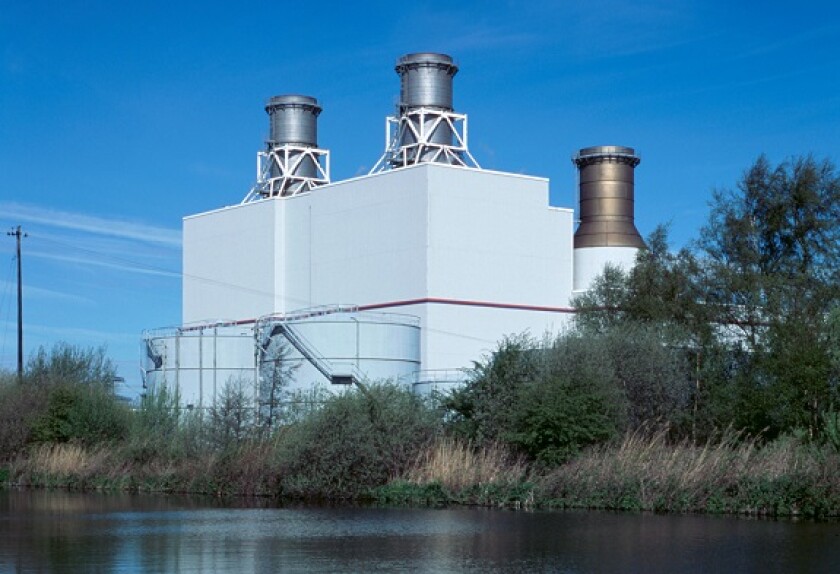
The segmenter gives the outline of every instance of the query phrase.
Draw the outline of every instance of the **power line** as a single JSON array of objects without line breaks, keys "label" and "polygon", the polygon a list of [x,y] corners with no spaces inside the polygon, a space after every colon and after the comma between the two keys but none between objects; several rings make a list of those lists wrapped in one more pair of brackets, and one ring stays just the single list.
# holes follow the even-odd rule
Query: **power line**
[{"label": "power line", "polygon": [[57,245],[67,247],[125,264],[130,265],[140,270],[151,271],[183,279],[188,278],[206,283],[228,288],[234,290],[269,297],[273,297],[274,293],[246,287],[227,282],[185,273],[139,262],[138,261],[116,256],[100,251],[80,246],[75,244],[44,237],[45,236],[37,236],[39,240],[49,243],[53,243]]}]

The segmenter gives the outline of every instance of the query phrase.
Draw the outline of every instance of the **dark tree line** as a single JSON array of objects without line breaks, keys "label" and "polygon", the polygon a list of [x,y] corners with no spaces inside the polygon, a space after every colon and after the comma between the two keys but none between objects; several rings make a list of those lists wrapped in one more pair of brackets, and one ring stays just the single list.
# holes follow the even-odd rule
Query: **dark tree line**
[{"label": "dark tree line", "polygon": [[670,250],[666,226],[652,232],[631,271],[608,267],[589,291],[572,301],[578,311],[573,327],[552,341],[540,343],[520,338],[505,340],[493,354],[475,366],[468,386],[449,397],[448,404],[459,432],[475,440],[505,440],[546,461],[563,460],[578,449],[643,424],[668,425],[674,436],[703,440],[728,427],[769,438],[788,432],[819,438],[826,415],[837,411],[840,374],[840,179],[831,161],[800,156],[773,167],[763,155],[747,170],[735,189],[714,192],[708,221],[697,240],[679,251]]}]

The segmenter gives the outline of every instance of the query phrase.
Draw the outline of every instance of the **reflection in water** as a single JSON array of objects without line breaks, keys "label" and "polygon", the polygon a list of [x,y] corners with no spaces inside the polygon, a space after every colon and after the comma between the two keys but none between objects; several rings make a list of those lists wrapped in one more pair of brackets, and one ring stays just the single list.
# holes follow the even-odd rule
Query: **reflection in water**
[{"label": "reflection in water", "polygon": [[587,512],[517,512],[465,509],[411,509],[227,506],[211,499],[114,494],[87,494],[40,491],[0,491],[0,571],[109,572],[355,572],[378,571],[474,572],[830,572],[840,563],[840,523],[780,522],[715,517],[642,515]]}]

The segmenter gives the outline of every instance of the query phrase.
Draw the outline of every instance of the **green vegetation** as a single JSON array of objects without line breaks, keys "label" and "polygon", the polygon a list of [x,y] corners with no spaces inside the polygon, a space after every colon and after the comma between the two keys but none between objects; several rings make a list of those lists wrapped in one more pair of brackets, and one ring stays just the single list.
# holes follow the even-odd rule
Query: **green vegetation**
[{"label": "green vegetation", "polygon": [[290,371],[283,357],[265,366],[261,402],[256,404],[238,380],[230,380],[208,411],[180,410],[178,392],[160,387],[132,411],[114,398],[110,385],[115,371],[103,351],[83,351],[64,344],[34,355],[22,380],[0,374],[0,479],[9,484],[340,499],[368,499],[390,504],[462,504],[717,512],[819,516],[840,514],[840,330],[840,181],[831,164],[805,157],[773,167],[762,157],[747,171],[737,190],[716,193],[708,223],[696,243],[675,253],[669,249],[665,227],[654,231],[630,272],[608,267],[592,289],[573,301],[579,312],[567,331],[538,341],[525,334],[507,337],[468,372],[466,385],[453,392],[425,400],[387,381],[290,402],[286,384]]}]

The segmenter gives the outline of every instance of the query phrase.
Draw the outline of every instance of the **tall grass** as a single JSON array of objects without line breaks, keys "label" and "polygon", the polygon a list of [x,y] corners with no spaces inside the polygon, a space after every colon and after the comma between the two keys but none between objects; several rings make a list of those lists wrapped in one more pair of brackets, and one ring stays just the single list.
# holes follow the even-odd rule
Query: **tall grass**
[{"label": "tall grass", "polygon": [[513,456],[507,448],[497,443],[482,447],[476,448],[465,442],[449,437],[444,437],[422,452],[418,458],[409,468],[403,477],[408,482],[418,484],[438,483],[448,490],[457,491],[477,485],[498,484],[514,484],[526,479],[527,466],[522,458]]},{"label": "tall grass", "polygon": [[20,484],[44,484],[52,486],[66,486],[83,482],[93,477],[110,475],[117,471],[113,463],[112,450],[105,446],[87,447],[80,444],[57,443],[36,445],[31,448],[28,456],[18,459],[12,466],[13,473]]},{"label": "tall grass", "polygon": [[639,510],[734,512],[778,515],[793,514],[818,515],[836,511],[840,497],[840,483],[835,478],[840,470],[840,457],[831,449],[801,442],[793,437],[785,437],[761,446],[758,441],[729,431],[699,447],[686,441],[671,445],[667,440],[667,430],[651,433],[642,431],[627,434],[620,444],[595,448],[544,476],[539,485],[539,493],[550,505],[563,506]]},{"label": "tall grass", "polygon": [[453,437],[442,437],[425,448],[397,479],[376,490],[376,497],[383,503],[441,505],[452,503],[490,506],[534,506],[533,485],[530,481],[528,466],[523,458],[512,454],[506,446],[500,443],[488,443],[484,446],[478,447]]}]

